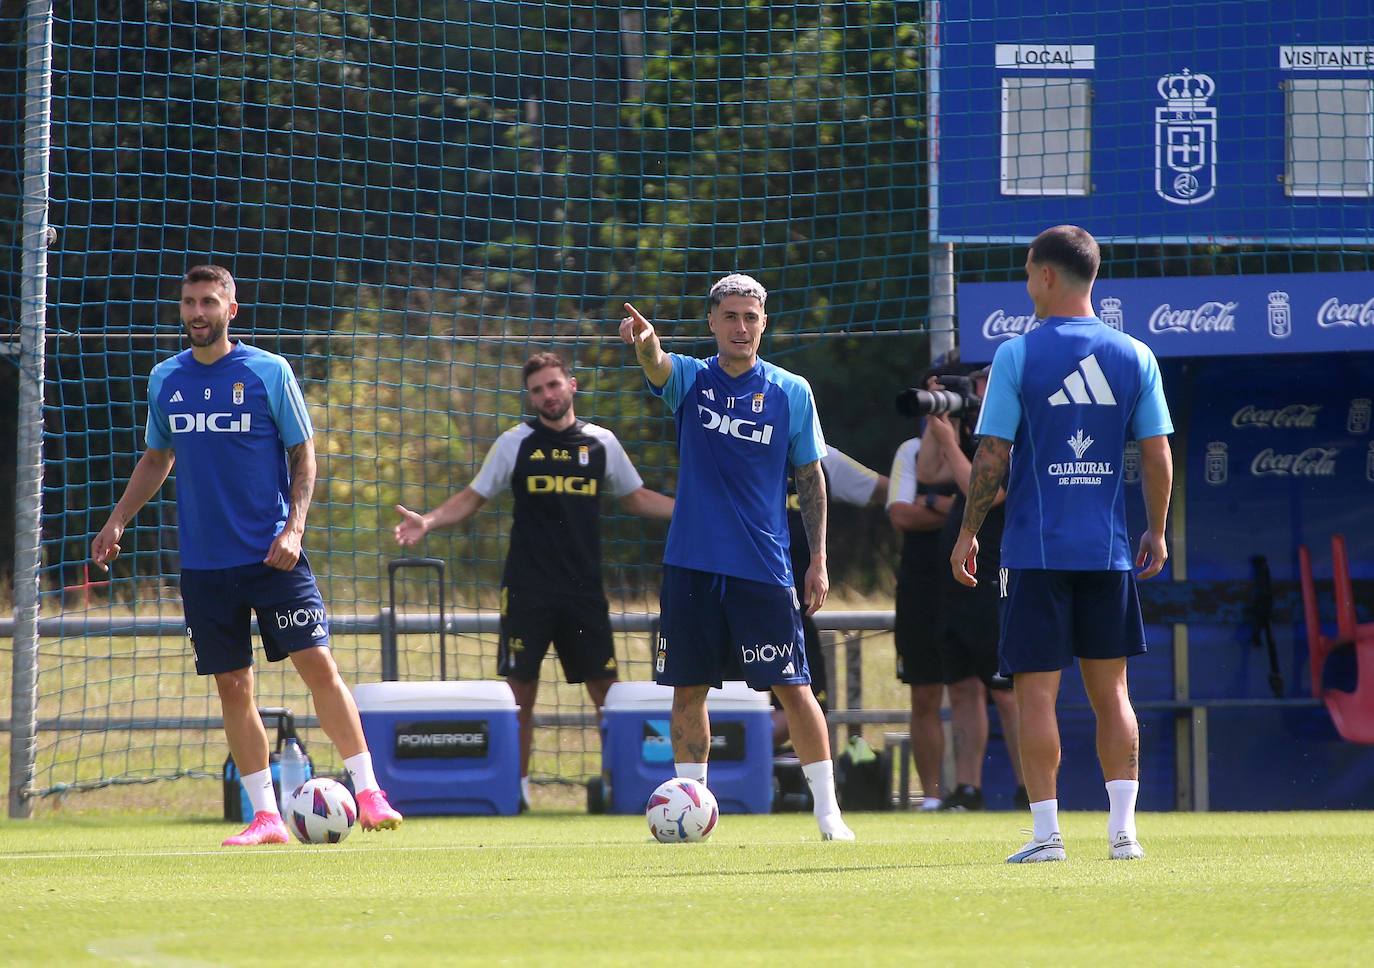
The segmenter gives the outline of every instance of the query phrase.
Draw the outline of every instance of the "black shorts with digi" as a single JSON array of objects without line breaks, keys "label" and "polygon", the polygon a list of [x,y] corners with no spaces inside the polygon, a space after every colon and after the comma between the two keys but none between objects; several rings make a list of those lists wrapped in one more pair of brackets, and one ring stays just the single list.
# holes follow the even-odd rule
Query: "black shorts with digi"
[{"label": "black shorts with digi", "polygon": [[550,644],[554,646],[568,683],[581,683],[589,680],[618,678],[618,668],[614,653],[614,641],[607,600],[601,595],[561,594],[509,586],[503,588],[498,651],[498,675],[524,682],[539,680],[542,663]]}]

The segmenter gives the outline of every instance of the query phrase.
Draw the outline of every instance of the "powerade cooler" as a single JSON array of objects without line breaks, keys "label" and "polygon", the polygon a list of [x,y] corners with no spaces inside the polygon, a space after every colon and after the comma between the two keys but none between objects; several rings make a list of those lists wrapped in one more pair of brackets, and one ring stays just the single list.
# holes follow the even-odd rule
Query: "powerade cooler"
[{"label": "powerade cooler", "polygon": [[[609,813],[630,814],[642,812],[652,791],[675,774],[670,729],[673,689],[648,682],[618,682],[610,686],[603,709],[603,782]],[[721,689],[710,689],[707,700],[711,739],[707,784],[724,813],[768,813],[771,809],[773,794],[771,705],[767,694],[754,691],[742,682],[726,682]]]},{"label": "powerade cooler", "polygon": [[403,815],[516,815],[520,805],[520,786],[517,706],[509,686],[504,681],[443,681],[435,682],[383,682],[358,685],[353,690],[378,782],[390,801]]}]

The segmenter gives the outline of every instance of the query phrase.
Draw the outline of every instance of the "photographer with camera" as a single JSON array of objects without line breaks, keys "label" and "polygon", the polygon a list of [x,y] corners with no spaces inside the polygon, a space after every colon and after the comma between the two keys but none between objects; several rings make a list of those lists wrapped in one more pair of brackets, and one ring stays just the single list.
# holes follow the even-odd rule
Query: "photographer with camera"
[{"label": "photographer with camera", "polygon": [[[949,694],[955,759],[955,789],[942,799],[941,811],[979,810],[983,808],[982,769],[989,732],[987,705],[989,697],[997,707],[1013,770],[1017,777],[1016,806],[1024,806],[1027,797],[1021,781],[1016,707],[1009,680],[998,675],[999,604],[996,584],[990,581],[971,588],[956,582],[949,570],[942,570],[937,586],[938,616],[934,625],[941,652],[943,680]],[[968,375],[939,376],[940,390],[908,391],[900,397],[897,405],[926,415],[926,425],[917,459],[917,482],[931,489],[951,485],[956,489],[953,504],[945,518],[939,537],[940,556],[946,560],[957,542],[970,480],[972,457],[976,450],[972,430],[989,372],[985,368]],[[991,575],[997,572],[1005,490],[1003,486],[983,525],[989,534],[983,564]]]},{"label": "photographer with camera", "polygon": [[[922,792],[920,811],[938,810],[942,801],[942,764],[945,747],[941,711],[945,689],[942,660],[937,628],[938,612],[937,590],[945,569],[938,538],[953,503],[954,487],[927,488],[917,483],[917,462],[924,435],[924,405],[919,402],[917,390],[907,390],[898,396],[897,411],[916,420],[916,435],[901,443],[892,462],[887,510],[890,524],[902,537],[895,596],[894,640],[897,678],[909,687],[911,704],[909,732],[912,753]],[[920,382],[925,391],[941,391],[938,380],[943,371],[933,369]]]}]

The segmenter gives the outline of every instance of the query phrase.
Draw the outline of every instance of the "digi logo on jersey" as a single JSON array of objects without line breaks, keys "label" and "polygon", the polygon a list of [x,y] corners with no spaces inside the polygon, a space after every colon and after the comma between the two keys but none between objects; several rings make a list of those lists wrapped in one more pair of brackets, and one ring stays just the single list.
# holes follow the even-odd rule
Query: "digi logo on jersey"
[{"label": "digi logo on jersey", "polygon": [[395,725],[394,752],[397,759],[414,759],[425,758],[438,759],[483,758],[487,756],[490,742],[488,723],[484,720],[450,720],[438,721],[401,722]]},{"label": "digi logo on jersey", "polygon": [[702,418],[703,429],[711,430],[743,440],[767,445],[772,441],[773,425],[760,426],[757,422],[720,414],[698,403],[698,411]]},{"label": "digi logo on jersey", "polygon": [[590,497],[597,495],[597,483],[595,479],[577,476],[547,475],[532,475],[527,478],[527,489],[529,494],[571,494]]},{"label": "digi logo on jersey", "polygon": [[251,412],[238,415],[231,413],[172,413],[168,417],[172,434],[191,433],[248,433],[251,429]]}]

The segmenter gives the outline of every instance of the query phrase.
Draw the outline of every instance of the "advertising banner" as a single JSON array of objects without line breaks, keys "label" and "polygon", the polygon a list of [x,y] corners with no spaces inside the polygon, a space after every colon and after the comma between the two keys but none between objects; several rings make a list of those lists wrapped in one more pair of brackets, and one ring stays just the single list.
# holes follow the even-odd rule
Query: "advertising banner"
[{"label": "advertising banner", "polygon": [[[1275,275],[1182,277],[1138,279],[1099,279],[1093,290],[1093,304],[1101,321],[1145,342],[1159,358],[1322,353],[1362,351],[1374,352],[1374,272]],[[968,362],[989,361],[999,344],[1039,328],[1023,282],[962,284],[957,291],[961,358]]]}]

